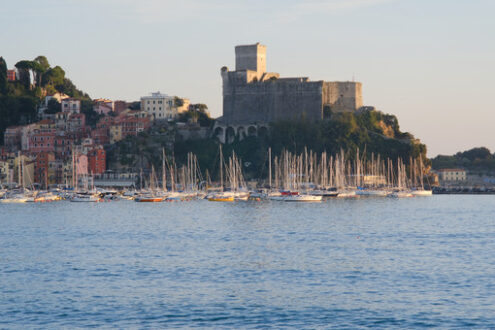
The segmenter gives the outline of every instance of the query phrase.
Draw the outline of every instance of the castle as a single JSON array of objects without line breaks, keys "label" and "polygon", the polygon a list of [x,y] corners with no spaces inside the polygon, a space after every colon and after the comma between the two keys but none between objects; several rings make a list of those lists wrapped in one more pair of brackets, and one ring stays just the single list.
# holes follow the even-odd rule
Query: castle
[{"label": "castle", "polygon": [[326,111],[334,113],[355,111],[362,107],[362,85],[358,82],[340,82],[310,81],[308,77],[286,78],[281,78],[279,74],[266,71],[266,46],[258,44],[235,46],[235,71],[231,71],[225,66],[220,69],[223,83],[223,116],[217,119],[215,127],[215,134],[223,142],[229,142],[236,134],[240,137],[256,134],[260,128],[266,128],[268,123],[280,120],[305,118],[314,122],[323,118]]}]

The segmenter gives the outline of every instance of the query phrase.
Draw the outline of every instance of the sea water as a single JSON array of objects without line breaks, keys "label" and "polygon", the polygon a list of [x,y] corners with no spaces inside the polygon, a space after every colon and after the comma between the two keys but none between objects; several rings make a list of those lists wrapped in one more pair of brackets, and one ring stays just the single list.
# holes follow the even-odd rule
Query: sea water
[{"label": "sea water", "polygon": [[201,201],[166,203],[138,203],[126,201],[93,204],[64,202],[37,204],[0,204],[0,328],[47,328],[104,327],[127,328],[251,328],[282,327],[305,328],[333,327],[344,328],[377,327],[381,328],[446,327],[470,327],[483,328],[495,326],[495,196],[443,196],[397,199],[387,198],[335,199],[320,203],[252,202],[220,203]]}]

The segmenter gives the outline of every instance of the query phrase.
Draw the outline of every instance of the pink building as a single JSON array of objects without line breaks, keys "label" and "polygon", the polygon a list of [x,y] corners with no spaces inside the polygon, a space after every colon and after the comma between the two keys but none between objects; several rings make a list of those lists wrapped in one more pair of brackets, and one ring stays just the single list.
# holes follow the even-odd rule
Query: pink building
[{"label": "pink building", "polygon": [[93,140],[95,144],[99,144],[104,145],[109,143],[110,138],[109,133],[109,129],[105,128],[96,128],[91,131],[91,137]]},{"label": "pink building", "polygon": [[127,103],[126,101],[118,100],[114,102],[114,112],[118,115],[127,109]]},{"label": "pink building", "polygon": [[28,152],[32,153],[47,152],[55,152],[55,135],[56,129],[34,129],[31,133],[29,137],[29,145]]},{"label": "pink building", "polygon": [[93,100],[94,105],[93,106],[94,111],[100,114],[107,115],[112,112],[114,111],[114,105],[113,101],[106,99],[97,99]]},{"label": "pink building", "polygon": [[70,135],[65,132],[59,132],[55,137],[55,151],[57,158],[61,158],[62,159],[66,158],[71,155],[72,147],[72,146],[74,142],[74,138]]},{"label": "pink building", "polygon": [[105,116],[114,111],[113,110],[110,106],[109,106],[105,104],[98,104],[93,106],[93,110],[99,114],[105,115]]},{"label": "pink building", "polygon": [[80,113],[74,113],[69,116],[67,120],[67,126],[66,126],[68,131],[75,131],[79,130],[83,127],[85,126],[85,115]]},{"label": "pink building", "polygon": [[76,161],[75,166],[76,172],[78,176],[87,175],[88,175],[88,159],[87,155],[83,154],[79,154],[75,156]]}]

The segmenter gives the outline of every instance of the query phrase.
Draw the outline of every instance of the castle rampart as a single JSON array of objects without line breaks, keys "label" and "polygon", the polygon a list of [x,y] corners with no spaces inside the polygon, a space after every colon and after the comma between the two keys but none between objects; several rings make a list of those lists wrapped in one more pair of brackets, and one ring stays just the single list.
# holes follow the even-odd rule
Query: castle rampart
[{"label": "castle rampart", "polygon": [[231,71],[226,67],[222,67],[221,72],[223,87],[223,116],[217,120],[217,127],[223,127],[254,124],[261,125],[280,120],[305,118],[312,121],[322,120],[324,111],[328,109],[335,113],[340,112],[352,112],[357,110],[363,105],[362,98],[362,87],[360,82],[338,82],[310,81],[308,77],[286,78],[280,78],[279,74],[266,72],[266,47],[258,43],[253,45],[244,45],[235,47],[236,59],[236,71]]}]

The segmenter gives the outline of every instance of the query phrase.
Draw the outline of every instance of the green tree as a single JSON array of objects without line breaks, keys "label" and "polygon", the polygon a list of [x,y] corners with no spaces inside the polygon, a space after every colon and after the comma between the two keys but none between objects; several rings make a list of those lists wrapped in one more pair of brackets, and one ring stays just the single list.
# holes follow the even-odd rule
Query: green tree
[{"label": "green tree", "polygon": [[46,114],[55,114],[61,111],[61,103],[56,99],[53,98],[48,101],[47,108],[45,111]]},{"label": "green tree", "polygon": [[0,57],[0,94],[6,94],[7,92],[7,82],[8,84],[7,77],[7,68],[6,61],[2,58],[4,57]]},{"label": "green tree", "polygon": [[51,68],[47,70],[42,79],[42,85],[45,86],[48,84],[55,86],[59,85],[63,85],[65,77],[65,72],[60,66],[56,66],[53,68]]},{"label": "green tree", "polygon": [[50,66],[48,61],[46,57],[44,56],[37,56],[32,62],[32,67],[34,78],[35,84],[39,87],[43,86],[42,85],[42,79],[44,74],[49,70]]},{"label": "green tree", "polygon": [[31,89],[31,71],[33,67],[33,65],[32,61],[22,60],[15,64],[15,66],[18,70],[19,76],[19,80],[24,87],[28,90]]}]

